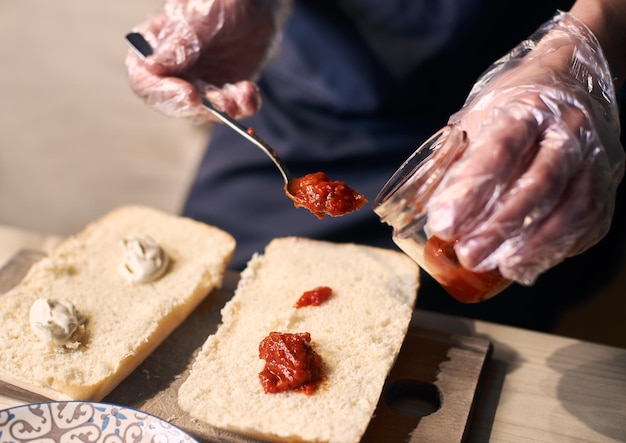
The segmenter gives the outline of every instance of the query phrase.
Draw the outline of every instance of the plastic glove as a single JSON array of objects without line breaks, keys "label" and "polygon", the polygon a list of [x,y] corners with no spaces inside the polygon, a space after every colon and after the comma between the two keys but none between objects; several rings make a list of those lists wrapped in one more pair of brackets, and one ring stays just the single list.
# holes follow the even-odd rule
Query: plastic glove
[{"label": "plastic glove", "polygon": [[243,118],[251,115],[259,109],[261,100],[257,88],[251,81],[269,55],[278,27],[278,16],[286,2],[277,0],[167,0],[163,11],[136,27],[133,31],[141,33],[152,46],[154,54],[143,60],[132,51],[127,54],[126,63],[132,90],[150,106],[169,116],[193,118],[200,121],[215,122],[216,118],[202,106],[199,94],[205,94],[215,106],[235,118]]},{"label": "plastic glove", "polygon": [[449,122],[468,132],[469,144],[464,154],[453,166],[429,202],[428,231],[447,241],[456,242],[455,251],[462,266],[475,271],[484,271],[497,268],[504,277],[529,285],[543,272],[571,256],[581,253],[599,241],[609,229],[614,207],[615,193],[624,171],[624,152],[619,140],[620,129],[615,93],[609,68],[596,39],[582,23],[568,13],[558,13],[527,40],[493,65],[475,84],[462,109],[451,117]]}]

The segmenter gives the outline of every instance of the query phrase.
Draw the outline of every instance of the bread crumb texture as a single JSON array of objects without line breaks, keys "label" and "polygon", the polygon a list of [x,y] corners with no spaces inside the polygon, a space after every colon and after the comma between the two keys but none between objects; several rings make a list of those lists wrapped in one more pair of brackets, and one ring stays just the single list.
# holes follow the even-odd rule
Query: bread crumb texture
[{"label": "bread crumb texture", "polygon": [[[358,442],[370,421],[387,375],[395,360],[407,331],[419,285],[418,266],[405,255],[394,251],[353,244],[339,244],[294,237],[274,239],[264,253],[253,257],[243,272],[234,296],[222,310],[222,323],[215,334],[208,338],[192,367],[190,375],[179,390],[179,404],[194,417],[213,426],[268,440],[322,442]],[[264,366],[258,351],[259,342],[272,332],[310,332],[314,349],[323,358],[323,372],[328,378],[313,395],[291,392],[272,394],[265,393],[257,376]],[[303,292],[319,286],[330,286],[333,295],[321,305],[294,309],[294,305]]]},{"label": "bread crumb texture", "polygon": [[[142,206],[125,206],[110,213],[86,227],[83,231],[63,242],[51,254],[34,265],[20,284],[0,297],[0,379],[55,400],[77,399],[84,400],[100,400],[145,359],[184,319],[213,288],[221,284],[224,272],[235,248],[235,241],[228,233],[211,226]],[[29,326],[29,310],[36,298],[61,299],[72,302],[78,311],[86,317],[85,328],[70,346],[54,346],[40,339]],[[120,275],[118,268],[123,259],[122,239],[132,235],[148,235],[155,239],[170,257],[169,267],[161,279],[145,284],[132,284]]]}]

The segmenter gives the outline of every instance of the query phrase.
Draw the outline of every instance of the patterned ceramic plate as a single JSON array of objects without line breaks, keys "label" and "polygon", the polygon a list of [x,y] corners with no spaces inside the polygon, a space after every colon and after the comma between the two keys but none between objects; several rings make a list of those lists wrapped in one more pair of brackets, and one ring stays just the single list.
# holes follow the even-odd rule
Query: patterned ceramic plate
[{"label": "patterned ceramic plate", "polygon": [[165,443],[198,442],[181,430],[167,422],[152,415],[136,410],[111,404],[73,401],[66,402],[52,402],[29,404],[0,411],[0,442],[30,443],[37,442],[57,443],[68,442],[113,443],[141,443],[154,442]]}]

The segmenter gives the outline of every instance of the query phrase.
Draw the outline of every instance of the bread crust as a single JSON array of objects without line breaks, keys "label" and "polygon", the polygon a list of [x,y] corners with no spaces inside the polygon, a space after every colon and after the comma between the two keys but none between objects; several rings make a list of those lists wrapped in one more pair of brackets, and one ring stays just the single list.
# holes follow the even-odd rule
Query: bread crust
[{"label": "bread crust", "polygon": [[[79,233],[63,242],[46,257],[34,264],[20,284],[0,297],[0,380],[54,400],[101,400],[139,365],[191,312],[213,288],[219,287],[235,247],[235,238],[221,229],[144,206],[131,205],[119,208],[92,223]],[[56,298],[71,301],[87,319],[84,333],[74,350],[43,342],[30,327],[28,317],[30,307],[36,298]],[[120,243],[124,236],[150,234],[170,256],[170,264],[165,274],[155,282],[134,284],[122,278],[117,269],[124,255]]]}]

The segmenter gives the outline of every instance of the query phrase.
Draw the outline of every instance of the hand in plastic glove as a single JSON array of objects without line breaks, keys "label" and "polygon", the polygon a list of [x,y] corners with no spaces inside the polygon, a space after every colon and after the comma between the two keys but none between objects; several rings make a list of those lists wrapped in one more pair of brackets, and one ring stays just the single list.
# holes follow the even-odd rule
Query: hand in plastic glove
[{"label": "hand in plastic glove", "polygon": [[170,116],[195,118],[200,121],[211,122],[217,121],[213,115],[202,106],[199,93],[205,94],[214,105],[235,118],[247,117],[257,111],[260,105],[260,97],[256,86],[250,81],[258,71],[268,54],[276,32],[277,0],[167,0],[163,11],[135,28],[135,32],[141,33],[152,46],[154,54],[143,60],[130,50],[126,62],[132,90],[152,107]]},{"label": "hand in plastic glove", "polygon": [[582,23],[568,13],[559,13],[532,36],[495,64],[478,80],[462,109],[450,118],[450,122],[468,133],[469,144],[463,156],[455,163],[429,203],[428,230],[446,241],[457,241],[455,248],[460,263],[466,268],[481,271],[497,268],[503,276],[524,284],[532,284],[538,275],[569,257],[588,249],[607,233],[612,216],[616,189],[622,177],[624,168],[624,151],[619,141],[620,130],[614,89],[608,66],[596,39]]}]

